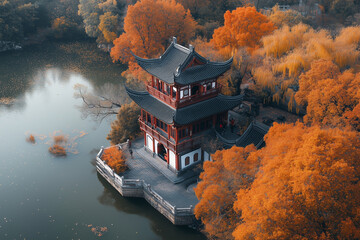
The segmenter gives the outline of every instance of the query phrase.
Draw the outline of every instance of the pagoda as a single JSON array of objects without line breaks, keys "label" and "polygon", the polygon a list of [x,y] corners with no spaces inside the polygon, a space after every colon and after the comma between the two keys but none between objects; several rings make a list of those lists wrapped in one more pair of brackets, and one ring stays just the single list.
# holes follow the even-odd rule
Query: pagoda
[{"label": "pagoda", "polygon": [[210,154],[202,149],[203,137],[216,127],[227,125],[228,111],[241,103],[243,96],[227,96],[220,94],[221,86],[217,81],[218,77],[230,69],[233,59],[229,59],[225,62],[211,62],[196,52],[193,46],[186,47],[179,45],[174,37],[170,45],[160,57],[155,59],[144,59],[134,55],[138,65],[150,74],[147,86],[147,91],[140,92],[125,88],[131,99],[141,107],[140,126],[144,136],[144,146],[146,150],[158,156],[165,161],[170,169],[178,173],[202,161],[210,160]]}]

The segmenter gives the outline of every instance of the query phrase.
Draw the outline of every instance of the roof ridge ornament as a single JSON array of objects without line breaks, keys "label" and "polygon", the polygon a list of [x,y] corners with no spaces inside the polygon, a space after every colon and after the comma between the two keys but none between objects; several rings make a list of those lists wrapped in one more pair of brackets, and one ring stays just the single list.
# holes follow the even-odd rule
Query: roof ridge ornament
[{"label": "roof ridge ornament", "polygon": [[174,35],[173,37],[173,43],[176,44],[177,43],[177,39]]},{"label": "roof ridge ornament", "polygon": [[179,71],[181,67],[181,63],[177,68],[175,74],[174,73],[175,77],[178,77],[180,75],[180,71]]},{"label": "roof ridge ornament", "polygon": [[189,48],[190,52],[194,52],[194,46],[191,44],[189,44]]}]

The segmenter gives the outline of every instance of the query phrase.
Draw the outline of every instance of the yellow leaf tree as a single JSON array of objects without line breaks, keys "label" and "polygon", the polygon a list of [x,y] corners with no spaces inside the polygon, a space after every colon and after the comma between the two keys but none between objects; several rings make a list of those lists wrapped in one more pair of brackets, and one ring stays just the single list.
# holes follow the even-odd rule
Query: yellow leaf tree
[{"label": "yellow leaf tree", "polygon": [[263,37],[263,47],[256,52],[259,59],[256,67],[252,69],[256,85],[253,89],[267,97],[263,100],[271,101],[275,94],[279,100],[281,104],[288,105],[290,111],[295,104],[294,99],[294,94],[289,95],[290,91],[297,90],[299,86],[299,76],[310,69],[312,62],[316,61],[321,59],[331,61],[338,66],[341,71],[351,68],[357,71],[360,54],[359,48],[360,38],[360,27],[351,27],[343,28],[338,35],[334,37],[327,30],[321,30],[317,31],[306,25],[301,24],[291,27],[285,26],[280,29],[275,30],[273,34]]}]

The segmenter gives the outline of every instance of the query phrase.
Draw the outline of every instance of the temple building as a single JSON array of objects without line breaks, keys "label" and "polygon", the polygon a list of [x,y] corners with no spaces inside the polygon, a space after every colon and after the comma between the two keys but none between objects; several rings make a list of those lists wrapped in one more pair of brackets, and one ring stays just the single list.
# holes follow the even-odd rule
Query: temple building
[{"label": "temple building", "polygon": [[145,59],[135,56],[137,62],[149,75],[147,91],[141,92],[126,88],[127,92],[131,99],[141,107],[140,127],[144,135],[144,145],[146,150],[158,156],[166,162],[171,170],[178,173],[199,162],[209,160],[211,155],[202,149],[203,137],[213,128],[227,125],[228,111],[241,103],[243,96],[227,96],[220,94],[221,86],[217,81],[220,76],[230,69],[232,62],[232,58],[224,62],[212,62],[198,54],[192,45],[187,48],[177,44],[175,36],[172,42],[165,52],[157,59]]}]

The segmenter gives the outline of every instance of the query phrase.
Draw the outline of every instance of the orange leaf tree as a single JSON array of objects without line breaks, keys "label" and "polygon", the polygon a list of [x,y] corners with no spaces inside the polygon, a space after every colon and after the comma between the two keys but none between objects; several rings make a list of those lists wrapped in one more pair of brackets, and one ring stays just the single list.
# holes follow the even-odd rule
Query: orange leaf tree
[{"label": "orange leaf tree", "polygon": [[235,50],[241,47],[247,47],[251,51],[257,48],[260,44],[260,39],[265,35],[272,33],[275,29],[274,24],[264,15],[256,11],[255,7],[239,7],[231,12],[227,11],[224,16],[225,19],[224,26],[217,29],[215,29],[212,40],[216,48],[220,49],[227,56],[232,55]]},{"label": "orange leaf tree", "polygon": [[117,148],[119,147],[114,146],[104,149],[103,156],[102,154],[101,159],[105,161],[107,165],[108,165],[117,173],[119,173],[125,171],[127,168],[126,161],[122,151]]},{"label": "orange leaf tree", "polygon": [[197,24],[191,15],[189,10],[185,10],[185,8],[174,0],[140,0],[135,4],[128,7],[127,15],[124,20],[124,33],[118,38],[114,40],[114,46],[111,51],[111,56],[114,61],[119,61],[123,63],[129,63],[129,69],[132,74],[139,77],[144,77],[139,70],[138,66],[134,61],[131,52],[141,57],[150,58],[159,57],[159,54],[163,53],[168,44],[171,37],[176,36],[182,43],[187,42],[194,35],[195,29]]},{"label": "orange leaf tree", "polygon": [[318,124],[326,126],[342,126],[350,125],[360,131],[360,116],[359,112],[360,106],[360,73],[355,74],[350,71],[346,71],[341,74],[339,67],[331,61],[321,60],[311,63],[311,69],[300,77],[299,84],[300,87],[295,96],[296,101],[301,104],[307,106],[306,110],[307,114],[305,115],[304,120],[307,123]]},{"label": "orange leaf tree", "polygon": [[308,127],[300,123],[294,125],[286,125],[274,124],[266,136],[266,147],[260,150],[261,166],[250,188],[240,190],[237,195],[237,200],[234,205],[237,213],[241,215],[241,220],[233,235],[237,239],[360,239],[360,233],[360,139],[359,132],[336,129],[322,129],[317,126]]},{"label": "orange leaf tree", "polygon": [[204,171],[200,176],[201,180],[195,190],[196,195],[200,201],[195,208],[195,216],[203,222],[205,227],[205,231],[210,237],[214,237],[220,239],[232,239],[231,233],[235,228],[240,220],[240,215],[233,210],[233,204],[236,199],[236,194],[239,189],[248,187],[249,183],[253,180],[259,161],[256,155],[249,159],[249,154],[257,149],[252,145],[245,148],[241,148],[235,146],[228,150],[218,151],[212,156],[214,162],[204,162]]}]

